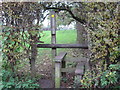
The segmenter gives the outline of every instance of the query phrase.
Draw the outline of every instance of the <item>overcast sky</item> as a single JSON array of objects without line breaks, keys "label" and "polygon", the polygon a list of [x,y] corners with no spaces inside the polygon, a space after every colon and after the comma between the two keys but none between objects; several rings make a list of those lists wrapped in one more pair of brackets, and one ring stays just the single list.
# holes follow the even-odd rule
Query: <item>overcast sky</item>
[{"label": "overcast sky", "polygon": [[47,17],[44,21],[43,23],[42,21],[42,23],[44,27],[48,27],[49,25],[50,20],[47,19]]}]

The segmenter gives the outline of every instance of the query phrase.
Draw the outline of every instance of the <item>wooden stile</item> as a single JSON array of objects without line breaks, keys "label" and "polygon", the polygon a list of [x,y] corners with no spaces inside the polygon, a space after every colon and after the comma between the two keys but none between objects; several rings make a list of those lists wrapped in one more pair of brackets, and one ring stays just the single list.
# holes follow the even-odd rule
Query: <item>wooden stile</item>
[{"label": "wooden stile", "polygon": [[[64,76],[66,75],[66,72],[74,72],[76,75],[78,79],[78,83],[80,79],[81,79],[84,72],[84,66],[88,64],[87,62],[85,65],[85,63],[87,59],[88,58],[80,58],[72,59],[72,58],[64,60],[66,55],[68,54],[64,52],[63,52],[58,55],[57,56],[56,48],[75,48],[88,49],[88,46],[83,44],[56,44],[56,20],[55,11],[52,10],[50,13],[52,14],[50,14],[51,28],[51,44],[37,44],[37,48],[52,48],[52,61],[53,59],[52,64],[53,69],[52,73],[53,77],[52,77],[55,81],[54,85],[55,83],[55,88],[60,88],[61,75]],[[78,64],[76,68],[66,68],[66,62],[68,61],[77,62]]]},{"label": "wooden stile", "polygon": [[63,60],[64,60],[65,57],[67,53],[63,53],[65,52],[61,53],[57,56],[56,56],[54,60],[55,62],[55,88],[60,88],[61,74],[61,69],[62,65],[61,65]]}]

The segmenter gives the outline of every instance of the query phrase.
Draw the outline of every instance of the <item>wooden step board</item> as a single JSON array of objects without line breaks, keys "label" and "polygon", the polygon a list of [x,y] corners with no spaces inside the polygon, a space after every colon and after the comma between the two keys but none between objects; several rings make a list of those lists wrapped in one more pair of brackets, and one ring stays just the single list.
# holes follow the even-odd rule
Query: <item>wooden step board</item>
[{"label": "wooden step board", "polygon": [[84,73],[85,67],[85,62],[80,62],[82,63],[78,63],[75,71],[76,77],[75,84],[76,82],[76,87],[79,87],[80,83],[80,81],[82,78]]},{"label": "wooden step board", "polygon": [[79,57],[71,58],[66,57],[65,60],[67,62],[78,62],[76,63],[87,61],[87,58],[83,57]]},{"label": "wooden step board", "polygon": [[[65,56],[68,54],[64,52],[61,53],[57,56],[54,58],[55,64],[55,86],[56,88],[60,88],[60,86],[61,76],[65,76],[66,74],[66,72],[72,73],[73,71],[77,76],[79,78],[77,82],[79,82],[79,81],[84,73],[84,70],[85,66],[84,68],[86,61],[87,63],[87,58],[80,58],[72,59],[74,58],[69,59],[67,58],[66,60]],[[78,62],[77,67],[71,68],[66,68],[66,63],[67,61]]]},{"label": "wooden step board", "polygon": [[71,67],[67,68],[61,68],[61,72],[66,72],[70,73],[75,72],[76,68],[72,68]]},{"label": "wooden step board", "polygon": [[82,44],[37,44],[37,47],[40,48],[77,48],[88,49],[88,45]]},{"label": "wooden step board", "polygon": [[84,73],[85,66],[85,62],[80,62],[82,63],[78,63],[76,67],[75,74],[78,75],[83,75]]}]

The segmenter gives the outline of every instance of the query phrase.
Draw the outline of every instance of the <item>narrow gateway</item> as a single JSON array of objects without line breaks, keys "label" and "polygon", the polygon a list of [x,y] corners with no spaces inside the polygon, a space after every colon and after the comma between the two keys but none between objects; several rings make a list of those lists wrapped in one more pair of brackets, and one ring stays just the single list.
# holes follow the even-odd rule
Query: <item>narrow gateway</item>
[{"label": "narrow gateway", "polygon": [[[66,52],[61,52],[61,53],[57,55],[56,51],[58,47],[59,48],[75,48],[88,49],[88,46],[87,45],[79,44],[56,44],[56,18],[55,11],[51,11],[50,13],[52,14],[50,14],[51,20],[50,18],[51,22],[51,36],[52,36],[51,40],[51,44],[38,44],[37,47],[40,48],[52,48],[52,61],[53,59],[52,64],[53,69],[52,73],[53,73],[52,77],[53,75],[52,80],[54,81],[53,86],[56,88],[60,88],[61,86],[61,76],[63,77],[65,76],[67,72],[74,72],[77,78],[76,84],[79,84],[79,82],[83,75],[85,70],[89,68],[85,68],[89,66],[86,65],[88,65],[87,58],[82,58],[72,59],[68,59],[66,60],[65,58],[67,54]],[[76,67],[74,68],[66,68],[66,62],[69,61],[76,62],[78,63]]]}]

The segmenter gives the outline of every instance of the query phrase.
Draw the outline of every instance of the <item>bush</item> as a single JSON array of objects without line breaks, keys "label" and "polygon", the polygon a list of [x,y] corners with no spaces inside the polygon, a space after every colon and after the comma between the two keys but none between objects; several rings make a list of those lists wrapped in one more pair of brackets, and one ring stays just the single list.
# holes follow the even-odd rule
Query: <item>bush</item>
[{"label": "bush", "polygon": [[120,84],[120,76],[119,72],[120,66],[119,64],[113,64],[109,65],[109,66],[108,70],[102,71],[101,70],[99,74],[95,74],[97,73],[94,71],[91,72],[89,71],[86,72],[82,80],[81,81],[82,86],[85,87],[92,87],[96,88],[94,87],[103,88],[109,88],[107,87],[111,88],[110,87],[114,88],[118,87],[116,88],[120,88],[119,86]]},{"label": "bush", "polygon": [[35,82],[36,80],[35,79],[31,79],[31,77],[24,77],[26,76],[19,77],[19,76],[14,74],[14,73],[9,71],[3,70],[3,77],[2,78],[4,87],[3,85],[3,89],[8,88],[12,88],[10,89],[17,88],[39,88],[39,85]]}]

